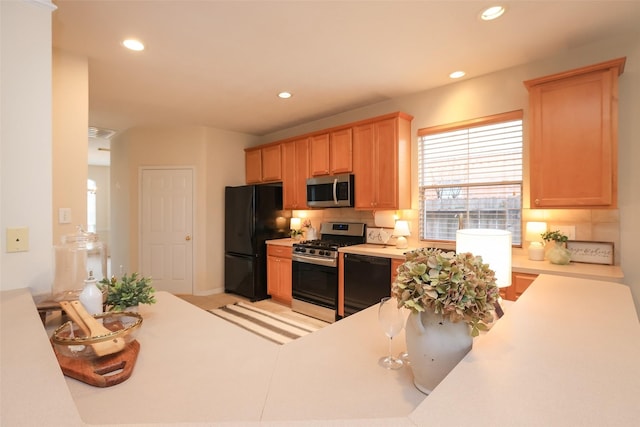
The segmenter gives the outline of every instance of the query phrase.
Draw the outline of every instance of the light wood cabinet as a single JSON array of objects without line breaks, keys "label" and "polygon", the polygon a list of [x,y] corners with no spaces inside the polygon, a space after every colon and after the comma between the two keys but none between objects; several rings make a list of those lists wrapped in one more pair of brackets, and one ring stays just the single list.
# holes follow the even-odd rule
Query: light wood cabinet
[{"label": "light wood cabinet", "polygon": [[262,182],[262,152],[260,148],[256,149],[249,149],[245,150],[245,180],[247,184],[259,183]]},{"label": "light wood cabinet", "polygon": [[348,173],[352,172],[352,128],[347,128],[331,132],[330,137],[330,174],[336,174]]},{"label": "light wood cabinet", "polygon": [[282,173],[281,144],[273,144],[271,145],[258,147],[245,150],[245,180],[247,184],[261,183],[266,182],[276,182],[282,180]]},{"label": "light wood cabinet", "polygon": [[321,134],[310,136],[310,160],[309,164],[310,168],[310,174],[313,176],[329,175],[330,171],[330,137],[329,133],[325,133]]},{"label": "light wood cabinet", "polygon": [[292,296],[292,248],[287,246],[267,245],[267,293],[276,301],[289,305],[291,304]]},{"label": "light wood cabinet", "polygon": [[395,282],[395,280],[398,274],[397,271],[398,267],[404,263],[406,259],[400,259],[392,258],[391,263],[391,283]]},{"label": "light wood cabinet", "polygon": [[530,103],[530,182],[531,208],[565,208],[604,207],[615,208],[617,204],[617,168],[618,76],[624,71],[625,57],[586,67],[523,82],[529,91]]},{"label": "light wood cabinet", "polygon": [[410,137],[412,117],[399,113],[394,117],[386,118],[376,121],[355,126],[353,132],[353,172],[355,176],[355,208],[365,210],[388,209],[410,209],[410,186],[411,180]]},{"label": "light wood cabinet", "polygon": [[284,209],[307,209],[306,200],[306,180],[309,176],[309,138],[304,138],[298,140],[286,142],[282,144],[282,163],[283,201]]},{"label": "light wood cabinet", "polygon": [[501,291],[502,296],[504,299],[514,301],[518,299],[522,294],[529,286],[538,276],[537,274],[520,273],[514,272],[512,274],[512,282],[510,287],[504,288],[503,292]]},{"label": "light wood cabinet", "polygon": [[310,172],[312,176],[320,176],[352,172],[352,132],[351,128],[348,128],[310,136]]}]

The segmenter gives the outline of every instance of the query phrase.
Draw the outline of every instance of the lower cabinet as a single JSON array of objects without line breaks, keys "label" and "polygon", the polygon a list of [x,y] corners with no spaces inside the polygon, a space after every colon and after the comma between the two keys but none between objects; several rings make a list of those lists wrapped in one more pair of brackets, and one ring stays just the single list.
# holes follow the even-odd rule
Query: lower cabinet
[{"label": "lower cabinet", "polygon": [[501,294],[504,299],[513,301],[517,300],[528,287],[538,276],[537,274],[533,274],[512,272],[512,283],[510,287],[504,288],[504,291],[501,291]]},{"label": "lower cabinet", "polygon": [[292,298],[292,248],[287,246],[267,245],[267,291],[273,300],[290,305]]},{"label": "lower cabinet", "polygon": [[397,270],[399,266],[403,264],[405,261],[405,259],[401,259],[393,258],[391,261],[391,283],[395,282],[395,280],[398,274]]}]

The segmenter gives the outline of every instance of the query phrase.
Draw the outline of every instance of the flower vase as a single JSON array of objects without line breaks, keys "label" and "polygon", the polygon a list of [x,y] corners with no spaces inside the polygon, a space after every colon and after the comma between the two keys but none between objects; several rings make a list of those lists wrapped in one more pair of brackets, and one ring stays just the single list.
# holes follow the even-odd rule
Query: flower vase
[{"label": "flower vase", "polygon": [[562,242],[556,242],[554,241],[551,246],[546,255],[547,258],[552,264],[563,265],[569,264],[571,255],[569,251]]},{"label": "flower vase", "polygon": [[464,321],[452,322],[441,315],[428,310],[420,313],[412,313],[408,316],[405,333],[407,352],[411,361],[410,365],[414,378],[414,385],[422,392],[428,395],[464,357],[471,349],[473,343],[469,327]]}]

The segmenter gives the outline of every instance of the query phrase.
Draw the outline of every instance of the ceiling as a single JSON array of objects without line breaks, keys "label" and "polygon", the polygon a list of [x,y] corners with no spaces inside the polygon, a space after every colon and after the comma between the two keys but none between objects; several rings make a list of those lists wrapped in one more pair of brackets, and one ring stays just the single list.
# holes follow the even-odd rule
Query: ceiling
[{"label": "ceiling", "polygon": [[[381,101],[451,83],[448,74],[462,68],[467,79],[562,52],[567,49],[617,35],[640,31],[640,1],[502,1],[508,10],[500,19],[485,23],[478,18],[481,10],[497,1],[236,1],[192,0],[152,1],[52,0],[59,7],[53,14],[53,47],[89,58],[89,125],[119,131],[136,126],[199,125],[257,135],[262,135]],[[138,38],[147,46],[143,52],[127,51],[120,43],[126,37]],[[284,101],[275,95],[284,89],[293,93],[293,97]]]}]

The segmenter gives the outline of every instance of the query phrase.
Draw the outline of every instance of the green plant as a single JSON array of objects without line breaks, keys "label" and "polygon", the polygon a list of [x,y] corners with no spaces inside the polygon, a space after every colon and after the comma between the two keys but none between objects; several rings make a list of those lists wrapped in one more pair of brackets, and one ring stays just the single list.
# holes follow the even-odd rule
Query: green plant
[{"label": "green plant", "polygon": [[106,305],[110,307],[109,310],[114,311],[122,311],[128,307],[136,306],[140,304],[152,304],[156,302],[154,295],[155,290],[151,285],[151,279],[143,276],[139,276],[137,272],[130,275],[124,274],[119,281],[114,275],[110,280],[103,278],[99,284],[100,289],[104,291],[106,289],[107,294]]},{"label": "green plant", "polygon": [[565,234],[561,233],[558,229],[554,231],[547,231],[541,234],[542,239],[546,242],[553,241],[561,243],[567,242],[568,238]]},{"label": "green plant", "polygon": [[479,331],[488,329],[487,324],[492,322],[494,318],[495,306],[499,298],[499,290],[496,284],[495,272],[482,262],[482,258],[469,253],[454,253],[432,248],[422,248],[407,253],[405,262],[398,267],[398,275],[392,287],[392,296],[397,298],[399,306],[403,306],[415,313],[430,310],[447,318],[453,322],[464,321],[471,327],[471,336],[477,336]]}]

